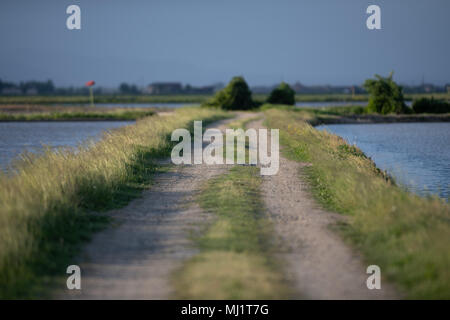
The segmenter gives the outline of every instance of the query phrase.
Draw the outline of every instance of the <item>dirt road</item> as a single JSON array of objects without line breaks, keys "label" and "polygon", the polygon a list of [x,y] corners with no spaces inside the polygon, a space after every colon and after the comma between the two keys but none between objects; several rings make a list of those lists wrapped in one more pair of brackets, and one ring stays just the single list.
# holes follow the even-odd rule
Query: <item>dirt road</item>
[{"label": "dirt road", "polygon": [[[82,272],[82,290],[63,290],[55,297],[65,299],[165,299],[174,298],[169,276],[184,261],[196,253],[189,239],[190,232],[207,219],[208,215],[193,201],[199,189],[208,179],[228,171],[228,166],[184,165],[174,167],[169,172],[156,175],[154,184],[138,199],[131,202],[127,207],[111,212],[116,225],[97,234],[74,263],[80,265]],[[262,195],[269,218],[273,221],[275,232],[276,256],[284,261],[286,277],[296,293],[293,298],[320,299],[362,299],[397,298],[395,291],[383,282],[381,290],[368,290],[366,286],[366,263],[329,228],[343,217],[322,210],[312,198],[304,181],[300,175],[303,164],[296,163],[281,157],[279,174],[264,177]],[[247,127],[262,128],[262,121],[253,121]],[[224,130],[229,120],[211,126]],[[254,117],[255,114],[238,114],[239,119]]]},{"label": "dirt road", "polygon": [[[143,193],[142,197],[131,202],[128,206],[110,213],[115,222],[116,227],[111,227],[97,234],[74,263],[80,265],[82,276],[82,290],[63,290],[57,294],[57,298],[66,299],[168,299],[172,297],[172,289],[170,283],[170,275],[184,260],[193,256],[196,252],[189,240],[189,234],[196,225],[201,225],[208,217],[193,200],[196,194],[205,181],[215,176],[226,172],[227,166],[203,165],[186,165],[174,166],[169,172],[157,174],[151,188]],[[231,119],[214,123],[213,128],[224,129]],[[239,114],[238,118],[250,117],[246,114]]]},{"label": "dirt road", "polygon": [[[343,216],[323,210],[312,197],[304,180],[301,176],[302,168],[308,164],[291,161],[283,157],[280,152],[280,164],[278,174],[270,176],[263,176],[262,195],[269,217],[273,223],[276,235],[275,244],[277,251],[277,256],[286,263],[285,271],[287,279],[296,290],[297,298],[314,299],[392,299],[398,297],[393,288],[383,282],[381,290],[368,290],[366,283],[367,278],[366,269],[369,264],[364,262],[358,254],[348,247],[331,227],[344,218]],[[249,123],[247,127],[262,128],[262,120]]]}]

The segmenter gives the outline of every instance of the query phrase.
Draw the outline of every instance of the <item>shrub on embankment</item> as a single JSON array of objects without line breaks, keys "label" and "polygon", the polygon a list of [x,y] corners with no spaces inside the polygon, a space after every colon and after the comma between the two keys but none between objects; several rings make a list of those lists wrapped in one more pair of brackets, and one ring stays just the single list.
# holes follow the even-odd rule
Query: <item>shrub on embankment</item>
[{"label": "shrub on embankment", "polygon": [[23,155],[22,160],[16,162],[13,172],[0,176],[0,299],[42,297],[41,287],[49,285],[47,280],[56,274],[63,276],[68,265],[68,260],[76,252],[81,241],[87,239],[92,232],[102,227],[107,220],[106,216],[93,212],[123,205],[136,195],[146,184],[155,167],[152,161],[156,156],[168,155],[170,151],[170,134],[175,128],[189,127],[193,120],[211,120],[226,116],[222,111],[195,108],[179,109],[171,116],[155,116],[143,119],[134,124],[104,134],[103,138],[97,143],[87,143],[74,149],[46,150],[39,156],[28,154]]},{"label": "shrub on embankment", "polygon": [[408,112],[408,108],[404,102],[403,90],[402,87],[397,85],[393,80],[393,73],[391,72],[388,77],[383,77],[379,75],[375,75],[375,79],[367,79],[364,84],[364,87],[370,94],[367,108],[369,112],[384,114],[394,113],[399,114]]},{"label": "shrub on embankment", "polygon": [[417,100],[414,101],[412,107],[415,113],[450,113],[450,103],[443,100],[437,100],[432,97],[430,98],[421,98]]},{"label": "shrub on embankment", "polygon": [[221,108],[225,110],[248,110],[254,108],[256,105],[252,98],[252,93],[243,77],[234,77],[228,84],[225,88],[221,90],[209,101],[203,104],[203,106],[208,107],[212,107]]},{"label": "shrub on embankment", "polygon": [[267,100],[268,103],[273,104],[291,105],[295,105],[295,92],[287,83],[283,82],[280,85],[271,92]]},{"label": "shrub on embankment", "polygon": [[288,111],[275,108],[265,111],[269,127],[280,129],[280,142],[284,147],[285,155],[296,161],[311,163],[304,171],[311,185],[313,193],[325,207],[349,216],[342,225],[343,234],[363,253],[368,265],[373,264],[380,266],[382,277],[398,285],[400,292],[411,298],[438,299],[450,299],[450,252],[448,246],[450,242],[450,207],[448,203],[435,197],[424,198],[406,191],[392,183],[388,176],[376,168],[375,164],[356,147],[348,145],[341,137],[315,129],[305,121],[314,120],[312,114],[299,111]]}]

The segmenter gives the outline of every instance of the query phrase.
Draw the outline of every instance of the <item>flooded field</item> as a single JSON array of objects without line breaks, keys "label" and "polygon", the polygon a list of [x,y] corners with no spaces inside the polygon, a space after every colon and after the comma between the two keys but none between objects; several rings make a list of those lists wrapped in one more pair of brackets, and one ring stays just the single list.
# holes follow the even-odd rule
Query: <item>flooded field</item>
[{"label": "flooded field", "polygon": [[32,151],[37,151],[41,148],[43,144],[53,147],[70,146],[75,146],[89,138],[98,139],[103,131],[112,129],[133,123],[133,121],[72,121],[74,122],[66,121],[62,122],[0,122],[0,169],[5,169],[12,159],[25,150]]},{"label": "flooded field", "polygon": [[356,144],[365,154],[373,159],[378,167],[387,171],[394,176],[396,181],[410,190],[423,195],[431,193],[436,194],[443,198],[448,198],[450,194],[450,123],[392,123],[390,124],[351,124],[323,125],[316,128],[323,130],[327,130],[342,137],[351,144]]}]

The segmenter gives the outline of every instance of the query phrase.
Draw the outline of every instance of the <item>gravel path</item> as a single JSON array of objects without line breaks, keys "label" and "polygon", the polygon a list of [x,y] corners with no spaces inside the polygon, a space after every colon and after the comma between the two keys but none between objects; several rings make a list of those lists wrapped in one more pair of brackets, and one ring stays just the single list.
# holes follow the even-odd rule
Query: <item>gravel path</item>
[{"label": "gravel path", "polygon": [[[213,177],[227,172],[229,166],[183,165],[173,167],[169,172],[157,174],[151,188],[143,193],[141,198],[134,200],[126,207],[109,213],[114,217],[115,225],[97,234],[74,263],[80,265],[82,274],[82,290],[62,290],[55,295],[60,299],[165,299],[174,298],[169,276],[182,262],[196,254],[197,250],[192,246],[188,236],[197,225],[201,225],[209,217],[193,200],[203,184]],[[382,281],[382,290],[368,290],[366,286],[366,264],[356,252],[348,247],[330,227],[344,217],[322,210],[312,198],[304,181],[301,177],[301,169],[306,165],[284,159],[280,154],[280,169],[276,175],[263,177],[262,197],[275,230],[274,242],[287,279],[298,294],[292,298],[309,299],[390,299],[399,297],[394,289]],[[215,123],[211,127],[222,129],[235,119]],[[252,122],[246,127],[262,128],[262,120]],[[238,113],[237,119],[252,118],[256,114]]]},{"label": "gravel path", "polygon": [[[313,299],[392,299],[397,297],[396,291],[382,281],[381,290],[369,290],[366,285],[367,276],[366,271],[367,265],[355,251],[348,247],[330,227],[345,217],[325,211],[319,207],[309,193],[307,184],[301,177],[301,169],[308,164],[295,162],[282,157],[280,152],[280,168],[277,174],[263,177],[262,196],[270,218],[274,225],[276,236],[275,243],[277,250],[277,255],[286,265],[285,271],[287,279],[298,293],[294,298]],[[262,120],[248,123],[248,128],[262,128]]]},{"label": "gravel path", "polygon": [[[193,256],[198,251],[190,245],[189,234],[196,225],[201,225],[208,217],[193,200],[199,189],[207,180],[228,170],[228,166],[181,165],[174,166],[170,172],[157,174],[151,188],[143,193],[142,197],[131,202],[128,206],[111,212],[116,225],[96,234],[91,242],[86,246],[77,262],[81,269],[81,290],[64,290],[56,295],[61,299],[171,299],[173,293],[170,283],[170,275],[184,260]],[[209,127],[224,129],[228,122],[236,120],[236,119],[217,122]],[[238,114],[238,118],[250,117],[248,114]]]}]

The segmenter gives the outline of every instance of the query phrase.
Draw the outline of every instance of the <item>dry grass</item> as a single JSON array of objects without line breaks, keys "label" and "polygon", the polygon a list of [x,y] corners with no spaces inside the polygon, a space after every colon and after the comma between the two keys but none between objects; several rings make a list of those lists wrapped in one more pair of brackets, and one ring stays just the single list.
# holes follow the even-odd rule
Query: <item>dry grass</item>
[{"label": "dry grass", "polygon": [[305,113],[272,109],[266,111],[269,127],[280,129],[281,144],[285,146],[285,154],[294,160],[313,163],[305,171],[310,181],[314,194],[325,207],[349,215],[349,221],[342,229],[345,235],[364,253],[368,263],[379,265],[384,276],[398,284],[409,298],[441,299],[450,299],[450,205],[437,197],[423,198],[397,187],[388,176],[376,168],[373,162],[364,155],[357,147],[349,145],[341,138],[332,134],[316,130],[304,120],[310,120],[311,114],[304,118]]},{"label": "dry grass", "polygon": [[104,224],[107,219],[102,215],[91,212],[105,209],[125,203],[136,194],[136,190],[148,181],[148,177],[156,169],[151,160],[156,157],[169,154],[171,144],[168,138],[174,129],[191,126],[193,120],[213,120],[227,116],[222,111],[193,108],[177,110],[172,116],[160,117],[156,116],[143,119],[134,124],[106,133],[99,143],[86,143],[74,149],[45,150],[42,155],[24,154],[21,160],[16,161],[13,176],[0,176],[0,298],[21,298],[34,297],[54,274],[65,274],[65,261],[76,252],[79,243]]}]

